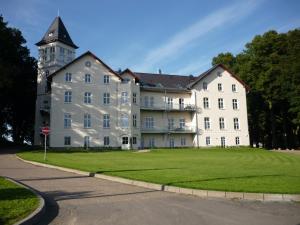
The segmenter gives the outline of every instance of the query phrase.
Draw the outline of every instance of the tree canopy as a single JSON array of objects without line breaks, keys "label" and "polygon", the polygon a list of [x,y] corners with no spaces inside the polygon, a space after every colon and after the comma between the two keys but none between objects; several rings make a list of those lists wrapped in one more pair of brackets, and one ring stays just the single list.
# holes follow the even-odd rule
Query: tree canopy
[{"label": "tree canopy", "polygon": [[221,63],[228,67],[237,74],[250,86],[251,90],[247,96],[249,124],[250,140],[251,144],[257,144],[262,143],[264,147],[271,148],[292,148],[299,147],[300,130],[300,30],[296,29],[285,33],[278,33],[272,30],[260,35],[255,36],[251,42],[246,44],[245,49],[240,53],[234,56],[232,53],[221,53],[212,60],[213,65]]},{"label": "tree canopy", "polygon": [[30,54],[29,49],[24,45],[26,42],[22,35],[22,33],[17,29],[9,27],[0,14],[0,142],[4,140],[4,136],[11,136],[15,144],[23,144],[25,140],[31,142],[33,137],[33,129],[35,105],[36,85],[37,63],[35,58],[31,57]]}]

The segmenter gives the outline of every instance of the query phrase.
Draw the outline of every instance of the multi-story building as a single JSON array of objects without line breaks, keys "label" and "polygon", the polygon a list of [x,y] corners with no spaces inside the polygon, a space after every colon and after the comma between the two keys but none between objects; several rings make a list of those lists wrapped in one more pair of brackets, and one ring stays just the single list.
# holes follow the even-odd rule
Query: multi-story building
[{"label": "multi-story building", "polygon": [[50,125],[51,133],[48,144],[52,147],[110,147],[135,148],[202,146],[226,146],[249,145],[249,141],[246,100],[247,85],[240,79],[222,65],[217,65],[198,76],[186,76],[162,74],[138,73],[127,69],[121,72],[114,71],[100,59],[89,51],[76,58],[75,53],[76,48],[60,18],[57,16],[41,41],[37,43],[39,51],[37,100],[36,104],[35,145],[42,145],[43,138],[40,132],[40,128],[45,125]]}]

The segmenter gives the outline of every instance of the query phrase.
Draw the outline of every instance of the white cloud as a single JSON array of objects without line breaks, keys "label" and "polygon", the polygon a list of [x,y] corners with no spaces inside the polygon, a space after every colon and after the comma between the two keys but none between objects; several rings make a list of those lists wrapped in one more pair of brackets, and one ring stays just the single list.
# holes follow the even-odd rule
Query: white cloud
[{"label": "white cloud", "polygon": [[147,70],[154,67],[157,63],[170,58],[174,58],[179,56],[180,52],[184,50],[187,46],[201,37],[218,28],[224,26],[228,26],[229,23],[233,23],[239,21],[244,17],[249,14],[256,8],[260,1],[252,1],[246,2],[242,1],[240,4],[240,2],[225,8],[220,9],[215,11],[191,25],[185,29],[178,32],[165,43],[162,45],[150,51],[146,56],[144,61],[141,65],[137,65],[136,68],[139,70]]}]

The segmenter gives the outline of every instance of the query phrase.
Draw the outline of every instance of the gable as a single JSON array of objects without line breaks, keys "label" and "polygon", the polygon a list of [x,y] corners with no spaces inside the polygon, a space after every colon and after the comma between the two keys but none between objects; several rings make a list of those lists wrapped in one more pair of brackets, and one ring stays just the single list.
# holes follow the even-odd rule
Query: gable
[{"label": "gable", "polygon": [[205,72],[199,75],[197,79],[193,82],[188,85],[189,88],[193,88],[196,84],[205,78],[210,75],[215,71],[220,68],[225,71],[226,71],[225,75],[229,75],[239,82],[246,90],[248,92],[250,89],[250,87],[236,75],[226,67],[222,64],[218,64],[213,67]]}]

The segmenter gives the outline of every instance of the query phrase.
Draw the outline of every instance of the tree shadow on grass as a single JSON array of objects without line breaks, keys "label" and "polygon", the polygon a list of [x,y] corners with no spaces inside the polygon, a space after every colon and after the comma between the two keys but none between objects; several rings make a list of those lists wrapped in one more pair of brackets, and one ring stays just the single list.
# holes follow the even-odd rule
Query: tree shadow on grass
[{"label": "tree shadow on grass", "polygon": [[0,189],[0,200],[14,200],[27,199],[31,199],[35,198],[35,195],[31,192],[26,189],[22,188],[2,188],[4,189]]}]

